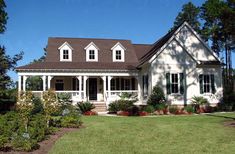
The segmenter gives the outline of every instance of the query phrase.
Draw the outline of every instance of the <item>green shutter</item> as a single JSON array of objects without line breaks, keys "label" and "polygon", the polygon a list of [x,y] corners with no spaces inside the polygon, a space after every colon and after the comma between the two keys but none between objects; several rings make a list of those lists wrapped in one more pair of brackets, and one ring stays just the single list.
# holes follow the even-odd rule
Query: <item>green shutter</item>
[{"label": "green shutter", "polygon": [[166,82],[167,94],[171,94],[171,90],[170,81],[170,73],[166,73]]},{"label": "green shutter", "polygon": [[183,73],[180,73],[180,94],[184,94],[185,82],[185,78]]},{"label": "green shutter", "polygon": [[215,89],[214,75],[213,74],[209,75],[211,76],[211,90],[213,94],[214,94],[216,90]]},{"label": "green shutter", "polygon": [[200,94],[203,94],[203,75],[201,74],[200,73],[199,78],[200,90]]}]

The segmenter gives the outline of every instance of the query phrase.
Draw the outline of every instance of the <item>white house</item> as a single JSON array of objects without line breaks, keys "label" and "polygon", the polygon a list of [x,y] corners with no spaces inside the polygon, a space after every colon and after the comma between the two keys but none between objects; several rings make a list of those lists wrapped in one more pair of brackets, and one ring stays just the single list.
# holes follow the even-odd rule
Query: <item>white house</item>
[{"label": "white house", "polygon": [[19,76],[19,91],[26,91],[26,86],[27,78],[31,76],[41,76],[43,81],[43,91],[33,91],[38,94],[49,89],[53,89],[58,93],[67,93],[71,94],[73,102],[86,101],[86,100],[97,103],[105,103],[107,106],[109,102],[119,98],[119,94],[126,92],[134,94],[138,96],[139,104],[145,103],[152,90],[155,85],[162,87],[170,104],[182,105],[190,103],[190,99],[194,96],[204,96],[208,98],[211,104],[216,104],[219,100],[219,96],[222,91],[222,80],[221,63],[219,59],[194,30],[185,22],[180,26],[164,36],[153,44],[132,44],[130,40],[102,39],[74,38],[62,38],[54,37],[48,39],[48,44],[46,48],[47,54],[44,62],[34,63],[16,68]]}]

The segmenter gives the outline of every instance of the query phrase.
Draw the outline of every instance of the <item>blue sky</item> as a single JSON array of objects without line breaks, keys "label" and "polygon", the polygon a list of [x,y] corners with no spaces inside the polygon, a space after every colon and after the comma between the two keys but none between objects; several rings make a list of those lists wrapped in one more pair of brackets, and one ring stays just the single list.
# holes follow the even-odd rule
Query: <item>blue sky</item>
[{"label": "blue sky", "polygon": [[[7,54],[12,55],[24,50],[24,58],[18,64],[18,66],[24,65],[42,56],[44,52],[43,48],[46,47],[48,37],[74,37],[97,38],[131,39],[133,43],[152,43],[168,32],[168,31],[172,26],[176,16],[181,9],[183,4],[187,3],[189,0],[20,0],[16,1],[10,0],[5,0],[6,2],[9,19],[6,32],[2,35],[0,35],[0,44],[6,46]],[[202,0],[192,0],[193,3],[198,6],[205,2]],[[17,80],[17,75],[13,72],[9,72],[10,76],[15,80]]]}]

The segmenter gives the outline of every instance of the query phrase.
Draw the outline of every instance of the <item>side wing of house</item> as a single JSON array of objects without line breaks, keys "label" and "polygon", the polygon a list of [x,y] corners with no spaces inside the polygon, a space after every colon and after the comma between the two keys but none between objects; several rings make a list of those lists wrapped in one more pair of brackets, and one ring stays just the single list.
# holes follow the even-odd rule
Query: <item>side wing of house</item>
[{"label": "side wing of house", "polygon": [[208,48],[200,38],[192,29],[186,22],[179,28],[175,32],[172,36],[156,53],[149,61],[149,83],[151,83],[151,90],[155,85],[159,85],[163,88],[168,100],[172,104],[183,105],[190,102],[191,98],[194,96],[203,96],[207,98],[211,104],[219,103],[219,96],[222,92],[222,75],[220,62],[216,55]]}]

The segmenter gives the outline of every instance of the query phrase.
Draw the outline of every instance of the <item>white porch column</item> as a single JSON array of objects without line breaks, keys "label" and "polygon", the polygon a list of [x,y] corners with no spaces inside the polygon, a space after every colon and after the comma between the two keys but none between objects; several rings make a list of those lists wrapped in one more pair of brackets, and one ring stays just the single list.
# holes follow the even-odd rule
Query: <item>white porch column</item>
[{"label": "white porch column", "polygon": [[42,76],[43,84],[43,91],[46,91],[46,76],[44,76],[46,75]]},{"label": "white porch column", "polygon": [[48,84],[47,88],[48,86],[48,91],[51,87],[51,79],[54,77],[52,76],[48,76],[48,81],[47,86]]},{"label": "white porch column", "polygon": [[106,76],[104,76],[102,77],[103,81],[103,91],[104,101],[106,101]]},{"label": "white porch column", "polygon": [[86,81],[88,77],[86,76],[84,76],[83,79],[83,87],[84,95],[84,99],[87,100],[87,95],[86,94],[87,90],[86,85]]},{"label": "white porch column", "polygon": [[81,94],[82,90],[82,77],[80,76],[75,77],[79,80],[79,99],[82,100],[82,95],[81,97],[82,92]]},{"label": "white porch column", "polygon": [[110,76],[108,76],[108,98],[112,97],[111,96],[111,81],[112,77]]},{"label": "white porch column", "polygon": [[18,90],[20,93],[21,89],[21,80],[22,76],[20,74],[18,77]]},{"label": "white porch column", "polygon": [[138,86],[137,84],[138,87],[138,101],[142,102],[141,99],[141,77],[139,76],[135,76],[135,77],[137,81]]},{"label": "white porch column", "polygon": [[26,91],[26,84],[27,76],[23,76],[23,91]]}]

